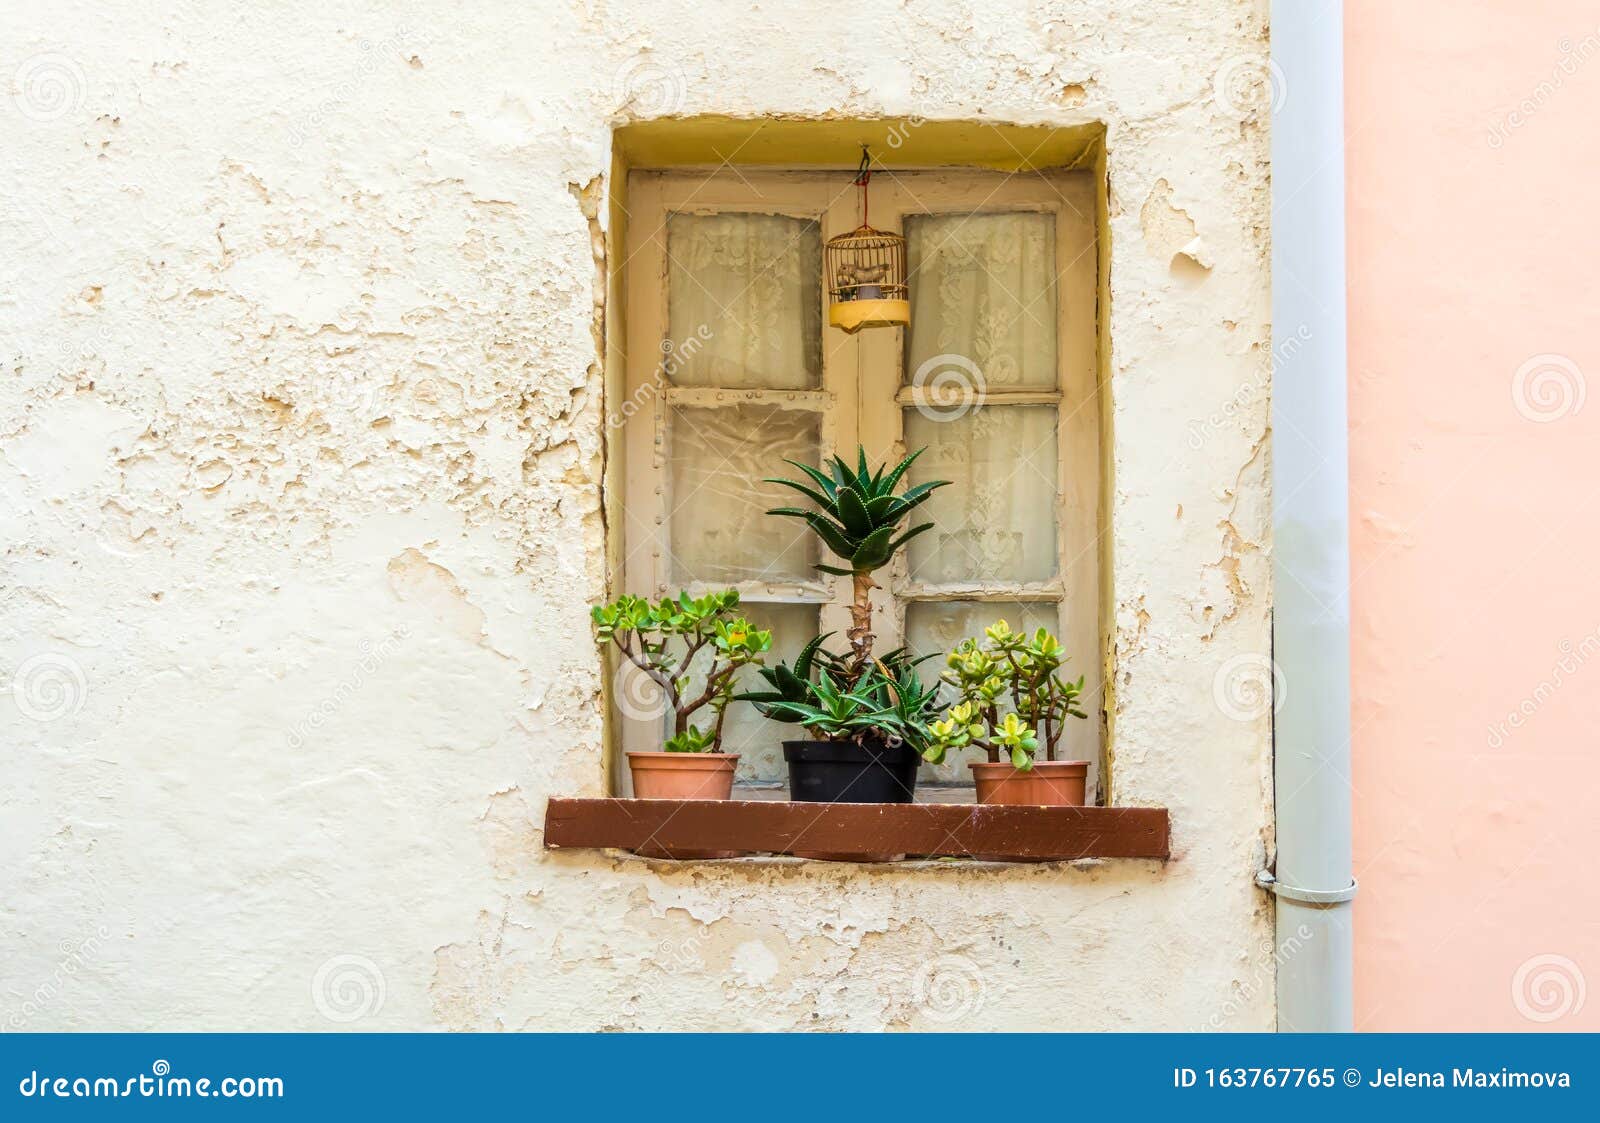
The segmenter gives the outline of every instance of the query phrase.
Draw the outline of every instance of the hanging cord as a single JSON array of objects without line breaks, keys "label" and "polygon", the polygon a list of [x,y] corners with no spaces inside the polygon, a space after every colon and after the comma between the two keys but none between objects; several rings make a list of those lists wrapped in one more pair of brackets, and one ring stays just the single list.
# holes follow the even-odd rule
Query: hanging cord
[{"label": "hanging cord", "polygon": [[861,201],[862,227],[869,227],[868,214],[868,186],[871,176],[871,158],[867,144],[863,144],[861,159],[853,183],[861,189]]}]

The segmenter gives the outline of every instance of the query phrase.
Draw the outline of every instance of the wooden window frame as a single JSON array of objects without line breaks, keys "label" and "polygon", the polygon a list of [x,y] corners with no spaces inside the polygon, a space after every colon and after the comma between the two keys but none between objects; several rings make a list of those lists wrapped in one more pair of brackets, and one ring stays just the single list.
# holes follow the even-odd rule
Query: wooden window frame
[{"label": "wooden window frame", "polygon": [[[623,279],[627,303],[624,394],[637,408],[621,429],[624,458],[622,589],[656,598],[675,588],[664,540],[671,513],[667,419],[672,406],[758,405],[818,412],[821,450],[852,449],[859,440],[876,459],[904,455],[904,410],[916,408],[923,397],[909,382],[906,332],[873,328],[851,336],[826,325],[826,286],[822,287],[822,384],[810,390],[670,386],[661,376],[662,356],[671,352],[668,330],[667,218],[673,213],[761,213],[817,220],[823,241],[859,225],[858,192],[842,173],[723,168],[713,172],[632,170],[628,184],[629,218]],[[1101,638],[1101,427],[1098,369],[1097,289],[1099,266],[1096,191],[1090,171],[1006,173],[965,170],[878,172],[872,181],[871,218],[876,228],[904,232],[906,216],[1031,211],[1054,215],[1057,331],[1055,388],[985,387],[975,406],[1049,404],[1057,409],[1057,576],[1038,582],[977,581],[931,584],[912,580],[903,551],[872,594],[882,648],[902,643],[910,603],[946,601],[1055,602],[1058,632],[1093,698],[1099,698]],[[851,583],[819,573],[813,580],[734,582],[747,602],[817,603],[822,631],[845,631]],[[1091,760],[1091,803],[1101,757],[1101,722],[1093,718],[1070,726],[1062,748],[1067,758]],[[646,722],[622,721],[622,746],[630,752],[658,748],[659,738]],[[690,582],[691,593],[711,586]]]}]

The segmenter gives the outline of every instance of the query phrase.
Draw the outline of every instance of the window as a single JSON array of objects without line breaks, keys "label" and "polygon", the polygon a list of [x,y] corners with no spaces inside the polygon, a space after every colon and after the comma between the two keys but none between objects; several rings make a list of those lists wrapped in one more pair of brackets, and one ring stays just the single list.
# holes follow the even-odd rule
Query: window
[{"label": "window", "polygon": [[[879,172],[871,185],[872,224],[907,236],[912,312],[910,329],[870,329],[851,336],[826,326],[821,249],[828,238],[859,225],[858,194],[845,173],[727,171],[714,174],[633,172],[629,187],[623,521],[623,588],[653,598],[677,588],[738,587],[753,621],[776,630],[775,657],[789,658],[819,629],[844,635],[850,582],[817,573],[820,545],[799,524],[763,514],[793,500],[783,489],[751,482],[783,472],[782,458],[810,462],[863,445],[876,461],[926,447],[912,477],[951,479],[923,509],[936,527],[914,541],[875,593],[879,651],[906,644],[918,652],[941,652],[996,620],[1056,630],[1092,687],[1100,680],[1098,523],[1100,412],[1097,393],[1095,195],[1088,173]],[[779,742],[795,733],[741,706],[730,710],[724,747],[740,754],[741,781],[778,783],[786,776]],[[627,749],[657,748],[659,724],[620,708]],[[1062,747],[1071,756],[1098,761],[1099,722],[1076,722]],[[965,758],[928,771],[927,782],[966,783]]]}]

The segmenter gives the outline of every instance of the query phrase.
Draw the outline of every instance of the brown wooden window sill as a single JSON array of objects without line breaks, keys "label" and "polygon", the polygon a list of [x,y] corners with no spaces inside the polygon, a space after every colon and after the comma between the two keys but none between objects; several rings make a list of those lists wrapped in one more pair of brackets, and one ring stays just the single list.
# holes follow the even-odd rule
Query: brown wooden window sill
[{"label": "brown wooden window sill", "polygon": [[1169,858],[1169,826],[1167,809],[1128,807],[1052,807],[939,804],[827,804],[772,801],[557,799],[548,801],[544,836],[546,849],[617,848],[657,857],[725,857],[756,854],[845,857],[855,860],[882,860],[903,856],[976,858],[1005,861],[1064,861],[1091,858]]}]

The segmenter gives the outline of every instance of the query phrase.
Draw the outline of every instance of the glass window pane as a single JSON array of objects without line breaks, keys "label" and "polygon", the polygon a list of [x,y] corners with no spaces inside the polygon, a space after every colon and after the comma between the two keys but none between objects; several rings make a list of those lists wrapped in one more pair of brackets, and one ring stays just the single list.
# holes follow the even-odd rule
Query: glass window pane
[{"label": "glass window pane", "polygon": [[910,577],[923,584],[962,581],[1015,582],[1047,580],[1057,574],[1057,472],[1056,407],[1052,406],[985,406],[968,410],[907,409],[903,418],[907,451],[926,448],[908,474],[914,483],[937,479],[952,481],[915,512],[916,521],[933,521],[936,525],[907,544]]},{"label": "glass window pane", "polygon": [[[737,768],[737,779],[741,781],[785,781],[787,770],[782,754],[781,741],[785,739],[805,739],[797,726],[773,721],[762,716],[751,704],[736,702],[727,709],[724,727],[724,751],[741,755]],[[768,667],[781,660],[792,663],[799,652],[819,631],[819,607],[815,604],[745,603],[741,606],[745,615],[756,627],[773,629],[773,647],[765,658]],[[755,668],[746,668],[740,673],[739,686],[740,691],[763,689],[763,682]]]},{"label": "glass window pane", "polygon": [[907,645],[916,656],[935,655],[934,659],[923,665],[924,678],[934,676],[943,670],[943,657],[965,638],[981,638],[984,630],[1002,618],[1016,631],[1031,631],[1042,626],[1059,635],[1058,605],[1055,601],[991,602],[971,600],[912,602],[907,605],[906,628]]},{"label": "glass window pane", "polygon": [[820,463],[820,413],[741,403],[723,407],[674,407],[669,414],[670,467],[668,569],[675,583],[701,582],[725,584],[741,581],[796,581],[816,579],[817,539],[802,521],[765,514],[772,507],[793,505],[794,492],[762,481],[763,477],[782,475],[784,457],[813,465]]},{"label": "glass window pane", "polygon": [[[1034,213],[996,214],[907,216],[906,222],[912,315],[907,337],[906,380],[913,385],[943,384],[948,379],[969,379],[991,388],[1020,387],[1055,388],[1057,314],[1054,215]],[[949,356],[958,356],[967,362],[953,365]]]},{"label": "glass window pane", "polygon": [[817,221],[772,215],[727,213],[707,215],[671,214],[667,224],[669,342],[663,344],[662,372],[669,383],[680,386],[798,389],[818,387],[821,375],[821,230]]}]

